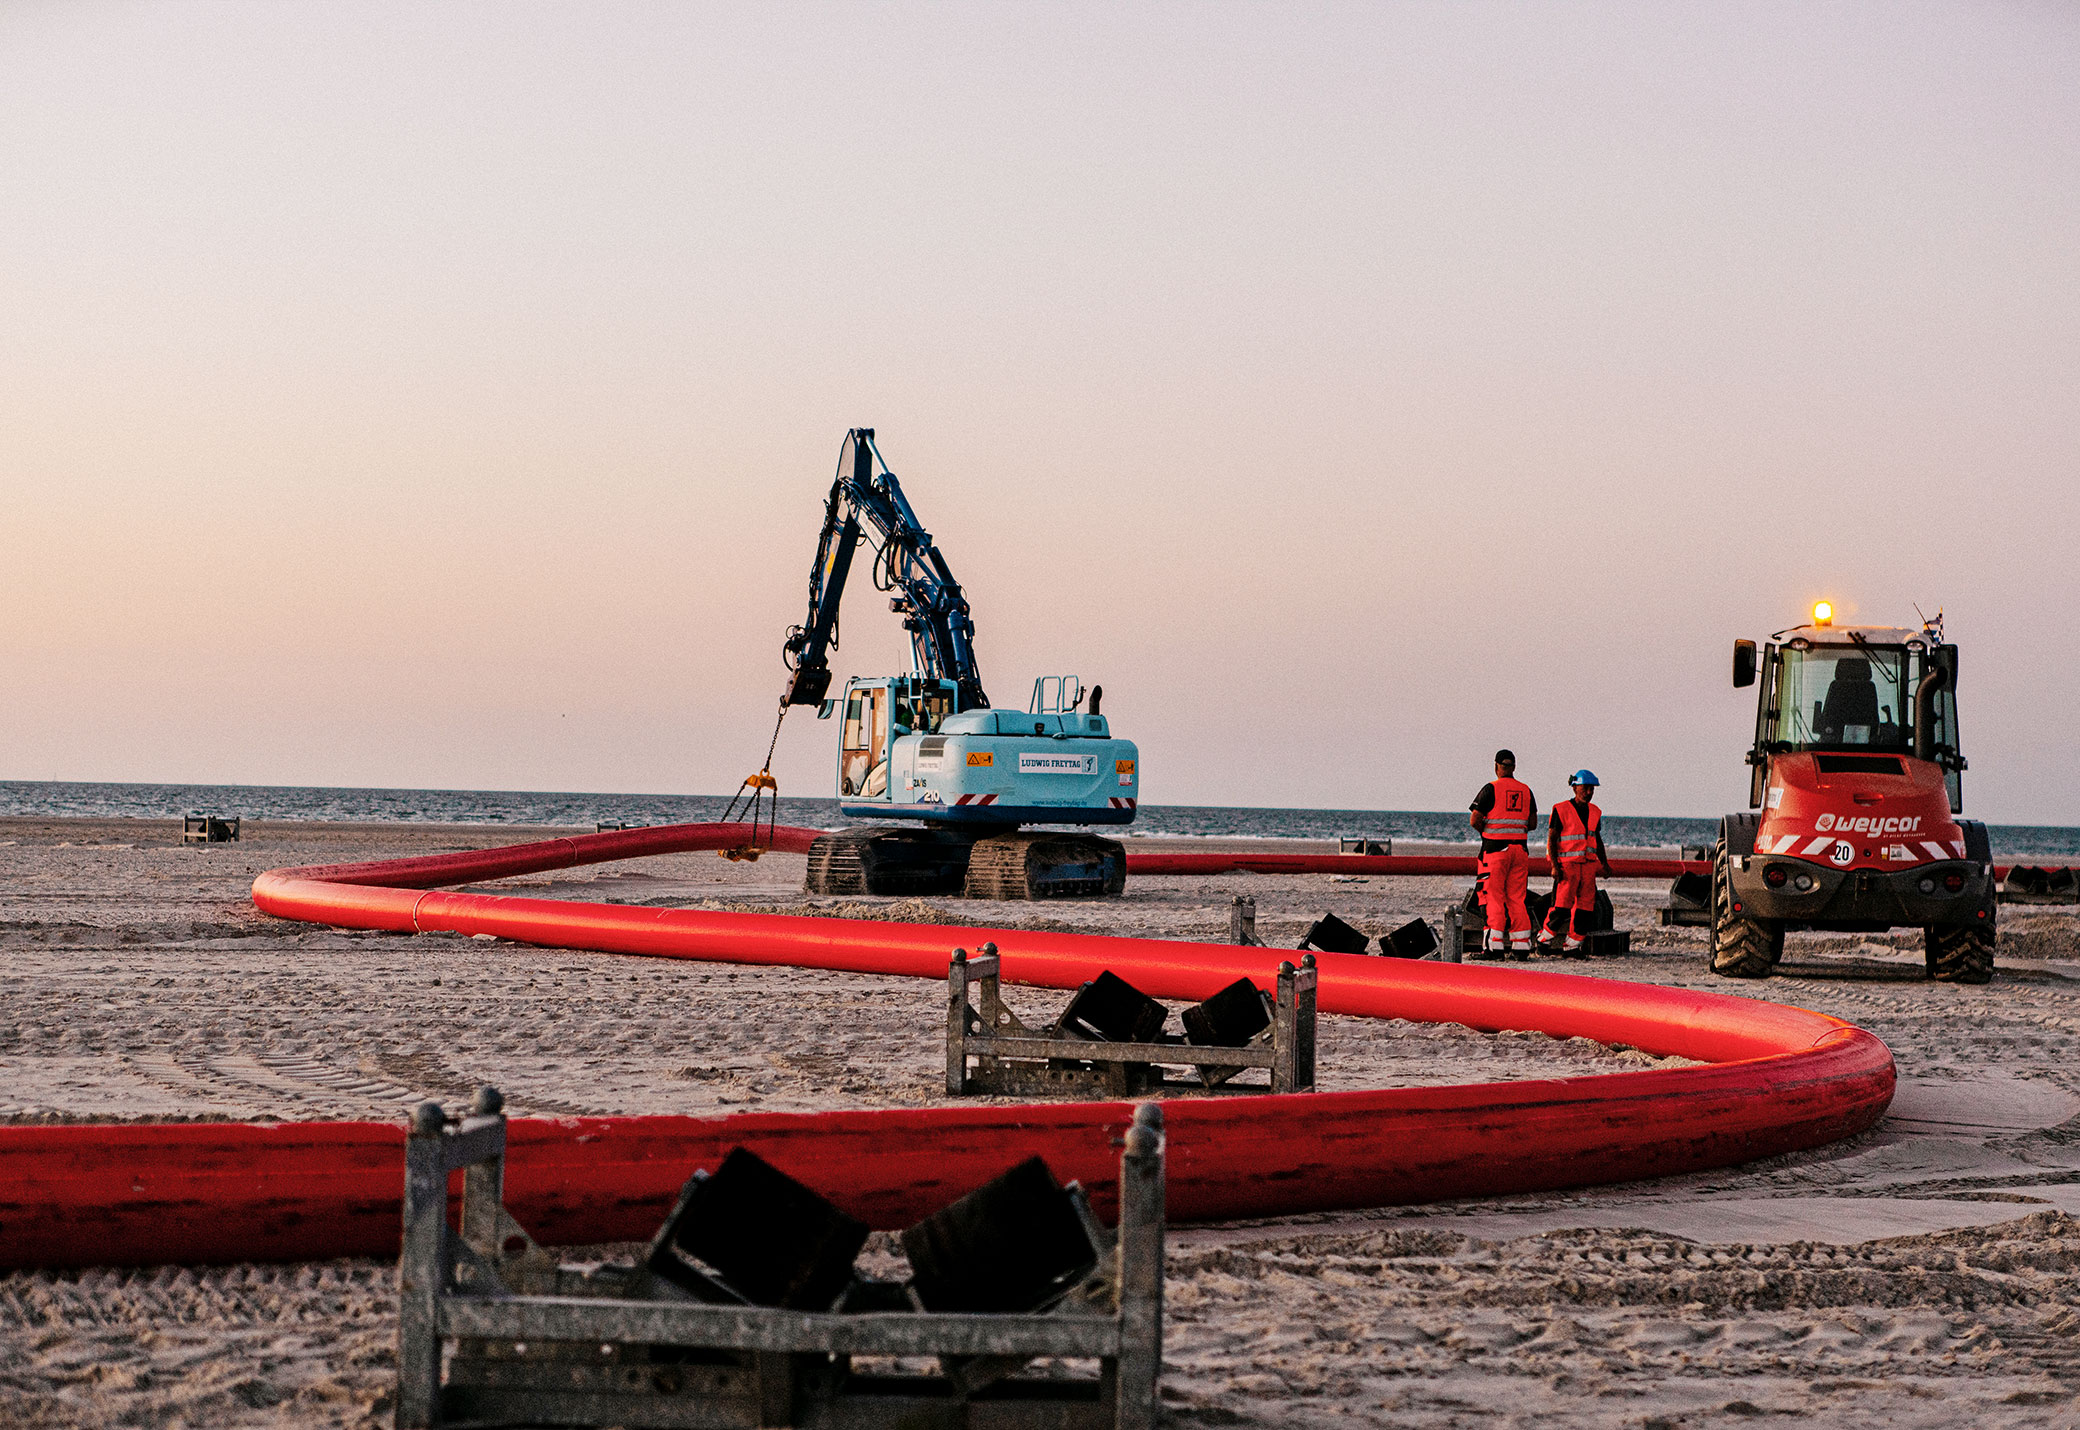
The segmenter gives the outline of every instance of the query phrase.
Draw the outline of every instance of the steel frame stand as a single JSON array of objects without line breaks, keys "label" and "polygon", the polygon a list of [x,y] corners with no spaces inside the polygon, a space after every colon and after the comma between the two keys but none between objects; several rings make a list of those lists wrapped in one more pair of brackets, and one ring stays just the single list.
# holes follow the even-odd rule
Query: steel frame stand
[{"label": "steel frame stand", "polygon": [[[949,964],[946,1084],[949,1095],[988,1094],[1053,1096],[1073,1092],[1125,1097],[1165,1086],[1192,1086],[1188,1083],[1166,1083],[1163,1064],[1193,1068],[1199,1090],[1222,1088],[1241,1070],[1268,1068],[1271,1093],[1312,1091],[1316,1076],[1316,969],[1313,954],[1305,955],[1297,968],[1290,960],[1279,963],[1271,1025],[1242,1047],[1192,1044],[1171,1036],[1152,1043],[1105,1042],[1067,1035],[1058,1027],[1034,1030],[1017,1017],[1000,996],[1001,959],[994,944],[984,944],[975,955],[955,948]],[[1263,1093],[1259,1086],[1227,1087],[1226,1091]]]},{"label": "steel frame stand", "polygon": [[[897,1425],[925,1430],[1154,1430],[1158,1419],[1165,1220],[1164,1141],[1160,1107],[1140,1106],[1122,1144],[1118,1227],[1109,1231],[1086,1214],[1098,1266],[1050,1309],[1022,1314],[934,1314],[921,1311],[907,1286],[856,1281],[841,1300],[914,1309],[810,1311],[701,1301],[636,1264],[558,1265],[507,1212],[501,1200],[507,1125],[496,1090],[482,1089],[470,1116],[452,1120],[433,1102],[416,1109],[407,1141],[396,1423],[404,1430],[471,1424],[856,1430]],[[1097,1377],[1022,1374],[1037,1357],[1096,1359]],[[941,1375],[899,1374],[857,1364],[855,1358],[938,1357]],[[464,1173],[460,1232],[447,1223],[448,1183],[454,1171]]]}]

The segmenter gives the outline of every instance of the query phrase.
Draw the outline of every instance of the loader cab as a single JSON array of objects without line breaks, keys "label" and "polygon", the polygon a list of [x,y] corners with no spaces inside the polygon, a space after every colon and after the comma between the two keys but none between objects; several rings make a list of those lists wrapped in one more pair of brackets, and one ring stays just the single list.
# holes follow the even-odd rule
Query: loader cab
[{"label": "loader cab", "polygon": [[1900,629],[1809,626],[1782,632],[1758,652],[1753,642],[1738,642],[1735,654],[1735,685],[1758,685],[1755,737],[1751,754],[1751,808],[1762,805],[1770,757],[1786,753],[1818,752],[1834,755],[1886,755],[1927,760],[1942,768],[1952,811],[1962,810],[1961,773],[1966,766],[1959,741],[1955,694],[1957,649],[1929,633]]},{"label": "loader cab", "polygon": [[895,677],[856,678],[848,681],[843,702],[839,776],[839,798],[890,800],[890,757],[894,741],[907,735],[937,733],[955,706],[955,683],[914,674]]}]

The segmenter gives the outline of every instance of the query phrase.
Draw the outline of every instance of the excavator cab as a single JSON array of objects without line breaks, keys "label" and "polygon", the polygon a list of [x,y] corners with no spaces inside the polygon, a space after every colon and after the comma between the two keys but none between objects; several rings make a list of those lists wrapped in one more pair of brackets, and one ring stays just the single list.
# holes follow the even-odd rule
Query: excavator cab
[{"label": "excavator cab", "polygon": [[839,788],[840,798],[890,799],[890,756],[896,740],[905,736],[937,734],[953,707],[956,696],[954,683],[914,674],[905,676],[855,679],[847,682],[841,738]]}]

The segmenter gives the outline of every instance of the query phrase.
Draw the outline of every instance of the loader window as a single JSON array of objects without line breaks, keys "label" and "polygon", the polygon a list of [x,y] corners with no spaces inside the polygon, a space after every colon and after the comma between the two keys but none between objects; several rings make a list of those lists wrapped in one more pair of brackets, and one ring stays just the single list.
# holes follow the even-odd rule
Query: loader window
[{"label": "loader window", "polygon": [[1765,687],[1772,699],[1765,720],[1765,738],[1773,749],[1911,751],[1914,689],[1922,673],[1922,654],[1901,647],[1863,646],[1786,646],[1778,654],[1780,665],[1773,683]]}]

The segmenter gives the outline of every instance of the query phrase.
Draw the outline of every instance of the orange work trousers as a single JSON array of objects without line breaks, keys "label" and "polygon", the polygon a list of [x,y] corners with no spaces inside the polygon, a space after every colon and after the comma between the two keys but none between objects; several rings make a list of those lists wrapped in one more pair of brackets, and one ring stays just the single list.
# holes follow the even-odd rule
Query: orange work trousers
[{"label": "orange work trousers", "polygon": [[1525,844],[1511,843],[1483,856],[1484,897],[1486,920],[1483,947],[1488,952],[1510,951],[1528,953],[1530,948],[1531,928],[1526,902],[1529,859]]},{"label": "orange work trousers", "polygon": [[1597,862],[1592,859],[1562,859],[1547,928],[1551,935],[1564,938],[1568,947],[1577,947],[1588,931],[1595,911]]}]

